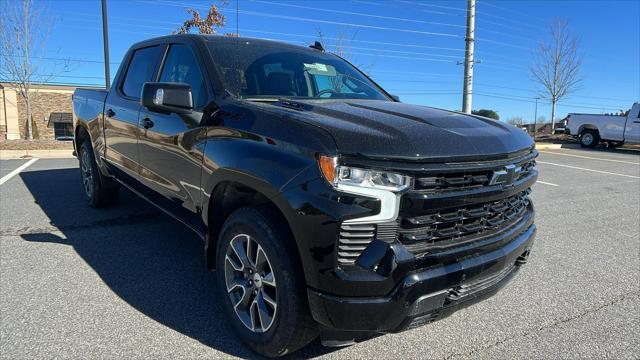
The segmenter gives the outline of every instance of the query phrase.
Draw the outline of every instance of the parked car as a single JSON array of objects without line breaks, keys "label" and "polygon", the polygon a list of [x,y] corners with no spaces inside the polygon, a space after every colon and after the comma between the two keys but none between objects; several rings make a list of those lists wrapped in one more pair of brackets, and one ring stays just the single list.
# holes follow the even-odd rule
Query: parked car
[{"label": "parked car", "polygon": [[494,294],[514,277],[529,256],[536,230],[530,192],[537,177],[533,140],[524,132],[503,122],[458,112],[401,103],[355,67],[338,56],[324,52],[320,43],[309,48],[263,40],[219,36],[171,35],[134,44],[125,56],[110,91],[79,89],[73,95],[75,141],[84,191],[89,204],[98,207],[114,204],[121,185],[178,219],[202,238],[207,267],[215,270],[223,309],[237,334],[252,350],[267,356],[280,356],[295,351],[319,336],[325,345],[344,345],[383,333],[395,333],[432,322]]},{"label": "parked car", "polygon": [[600,142],[606,142],[613,146],[618,146],[625,143],[630,144],[640,144],[640,103],[634,103],[632,107],[628,112],[626,116],[620,115],[608,115],[588,114],[572,113],[567,116],[567,125],[568,133],[578,138],[582,147],[594,147]]}]

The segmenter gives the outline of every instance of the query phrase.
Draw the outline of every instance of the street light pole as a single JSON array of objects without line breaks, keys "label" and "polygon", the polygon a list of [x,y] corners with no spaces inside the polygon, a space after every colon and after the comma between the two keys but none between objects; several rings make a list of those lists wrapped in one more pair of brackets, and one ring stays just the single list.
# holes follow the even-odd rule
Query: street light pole
[{"label": "street light pole", "polygon": [[110,80],[109,55],[108,36],[107,13],[107,7],[106,0],[101,0],[102,6],[102,14],[103,36],[104,57],[105,73],[105,86],[106,90],[110,90]]},{"label": "street light pole", "polygon": [[534,130],[533,128],[534,135],[533,137],[535,142],[537,131],[537,110],[539,97],[535,97],[535,102],[534,121]]}]

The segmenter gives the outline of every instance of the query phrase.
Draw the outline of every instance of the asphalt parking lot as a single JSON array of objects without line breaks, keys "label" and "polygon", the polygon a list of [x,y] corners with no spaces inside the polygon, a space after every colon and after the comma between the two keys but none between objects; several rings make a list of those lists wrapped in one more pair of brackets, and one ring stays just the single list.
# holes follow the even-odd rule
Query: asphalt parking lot
[{"label": "asphalt parking lot", "polygon": [[[82,197],[76,159],[39,159],[18,172],[14,171],[30,160],[0,160],[0,314],[0,357],[5,358],[206,358],[255,356],[239,342],[224,318],[212,274],[205,271],[201,242],[188,229],[124,190],[118,207],[101,210],[89,208]],[[541,151],[539,159],[540,180],[534,187],[533,197],[537,212],[538,235],[530,261],[513,282],[494,297],[430,325],[399,334],[383,336],[345,348],[323,348],[317,343],[294,355],[302,357],[351,358],[425,358],[446,359],[469,358],[640,358],[640,153],[632,151],[592,151],[565,149]]]}]

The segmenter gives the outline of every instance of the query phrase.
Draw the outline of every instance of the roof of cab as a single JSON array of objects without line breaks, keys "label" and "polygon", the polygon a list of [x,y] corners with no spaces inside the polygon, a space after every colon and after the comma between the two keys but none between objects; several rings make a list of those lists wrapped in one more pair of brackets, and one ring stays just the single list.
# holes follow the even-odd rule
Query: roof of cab
[{"label": "roof of cab", "polygon": [[246,37],[242,37],[218,35],[185,34],[175,34],[147,39],[137,43],[132,46],[137,48],[145,46],[151,43],[155,43],[159,41],[168,42],[182,38],[190,38],[213,43],[230,43],[239,42],[249,44],[271,46],[276,45],[291,49],[311,51],[319,51],[305,46],[295,45],[279,41]]}]

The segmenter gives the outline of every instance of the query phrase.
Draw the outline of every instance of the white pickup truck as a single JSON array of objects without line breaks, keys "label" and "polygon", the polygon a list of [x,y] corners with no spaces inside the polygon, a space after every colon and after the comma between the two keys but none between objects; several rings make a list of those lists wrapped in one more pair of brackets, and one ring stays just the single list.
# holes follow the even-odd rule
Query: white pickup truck
[{"label": "white pickup truck", "polygon": [[606,115],[590,114],[570,113],[567,118],[567,122],[566,131],[571,135],[578,137],[583,147],[594,147],[601,141],[606,142],[611,146],[618,146],[624,143],[631,144],[640,144],[640,103],[634,103],[627,116],[617,115]]}]

